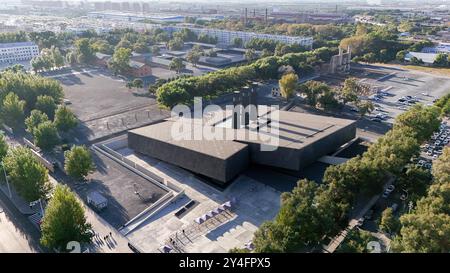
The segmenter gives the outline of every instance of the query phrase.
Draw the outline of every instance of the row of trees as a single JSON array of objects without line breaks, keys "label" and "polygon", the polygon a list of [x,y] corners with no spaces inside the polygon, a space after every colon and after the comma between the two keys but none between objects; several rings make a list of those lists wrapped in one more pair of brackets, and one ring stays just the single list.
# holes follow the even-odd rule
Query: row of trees
[{"label": "row of trees", "polygon": [[419,199],[414,210],[400,217],[400,223],[396,223],[397,227],[392,230],[396,231],[399,230],[392,243],[392,251],[397,252],[413,252],[436,253],[448,253],[450,249],[450,169],[448,168],[450,160],[450,148],[446,147],[443,151],[443,154],[433,163],[432,174],[434,179],[433,183],[428,189],[425,196]]},{"label": "row of trees", "polygon": [[435,105],[441,109],[441,115],[449,117],[450,115],[450,93],[442,97],[437,101],[436,101]]},{"label": "row of trees", "polygon": [[358,108],[359,112],[362,116],[373,111],[374,106],[369,100],[361,100],[361,97],[368,94],[368,88],[362,85],[354,78],[349,78],[345,80],[343,87],[334,89],[324,83],[316,81],[309,81],[300,85],[298,83],[298,77],[292,70],[288,70],[289,72],[283,75],[279,81],[280,90],[283,97],[288,98],[292,97],[297,92],[303,95],[310,106],[315,107],[319,106],[326,110],[335,109],[348,103],[353,103]]},{"label": "row of trees", "polygon": [[74,114],[65,106],[59,106],[54,113],[54,117],[53,121],[49,119],[48,115],[40,110],[32,110],[29,117],[25,119],[26,130],[33,135],[35,145],[42,149],[42,150],[49,151],[51,150],[60,143],[60,133],[66,133],[77,126],[78,121]]},{"label": "row of trees", "polygon": [[205,98],[212,98],[246,85],[248,81],[257,80],[277,79],[280,75],[278,69],[282,66],[289,65],[297,74],[306,75],[313,71],[313,66],[323,62],[327,62],[334,51],[328,48],[321,48],[313,51],[298,53],[290,53],[283,56],[272,56],[260,59],[250,64],[237,67],[233,67],[209,73],[201,76],[191,77],[183,77],[169,82],[159,87],[156,93],[158,102],[161,106],[170,108],[179,103],[190,104],[195,96],[201,96]]},{"label": "row of trees", "polygon": [[37,72],[45,70],[50,70],[56,68],[60,68],[64,66],[65,64],[65,59],[63,55],[61,53],[58,48],[52,47],[50,48],[46,48],[41,51],[41,54],[33,58],[30,63],[33,70],[33,71]]},{"label": "row of trees", "polygon": [[361,195],[371,196],[380,192],[389,175],[398,175],[413,157],[419,153],[420,149],[419,144],[433,133],[439,126],[439,111],[434,107],[425,107],[418,105],[396,118],[394,128],[369,147],[368,151],[362,155],[351,159],[344,164],[328,167],[325,173],[322,186],[307,180],[301,180],[293,191],[282,195],[282,203],[280,211],[274,220],[263,223],[256,233],[253,240],[256,252],[290,252],[308,250],[321,244],[325,237],[330,237],[335,235],[347,224],[348,218],[357,197]]},{"label": "row of trees", "polygon": [[0,81],[0,97],[1,101],[0,118],[3,122],[14,129],[21,128],[25,125],[26,130],[33,136],[36,145],[44,150],[52,150],[60,141],[59,133],[65,133],[77,126],[78,121],[74,114],[65,106],[58,106],[61,102],[63,95],[62,88],[58,82],[38,75],[32,75],[21,72],[15,72],[9,71],[1,74]]},{"label": "row of trees", "polygon": [[39,109],[53,118],[53,112],[57,104],[61,103],[63,96],[63,91],[61,85],[55,80],[42,77],[38,75],[32,75],[24,73],[21,71],[16,72],[12,71],[2,72],[0,76],[0,103],[2,107],[0,109],[0,119],[9,126],[13,128],[17,128],[22,126],[25,117],[34,109]]},{"label": "row of trees", "polygon": [[398,41],[397,31],[395,27],[387,28],[389,27],[373,26],[358,24],[355,35],[341,40],[340,46],[344,48],[351,46],[353,55],[356,61],[375,62],[388,62],[395,59],[398,51],[407,49],[410,45],[409,43]]},{"label": "row of trees", "polygon": [[[91,240],[92,234],[90,233],[91,225],[87,223],[82,204],[80,202],[67,186],[57,185],[53,191],[49,180],[48,171],[37,159],[28,148],[20,147],[9,149],[4,136],[0,134],[0,161],[4,167],[10,182],[19,195],[29,202],[39,199],[47,201],[51,194],[51,198],[45,210],[45,213],[41,225],[42,236],[41,243],[48,248],[62,251],[66,250],[67,243],[71,241],[88,242]],[[90,172],[94,169],[91,156],[86,147],[82,146],[75,146],[70,150],[65,152],[65,169],[68,174],[78,179],[82,179]]]}]

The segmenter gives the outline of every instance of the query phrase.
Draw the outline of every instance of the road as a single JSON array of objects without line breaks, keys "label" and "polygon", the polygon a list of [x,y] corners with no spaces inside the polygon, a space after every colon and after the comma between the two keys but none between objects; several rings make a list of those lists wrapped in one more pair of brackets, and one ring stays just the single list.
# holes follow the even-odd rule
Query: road
[{"label": "road", "polygon": [[28,253],[43,252],[39,244],[39,240],[40,234],[27,218],[27,217],[20,213],[0,190],[0,253]]}]

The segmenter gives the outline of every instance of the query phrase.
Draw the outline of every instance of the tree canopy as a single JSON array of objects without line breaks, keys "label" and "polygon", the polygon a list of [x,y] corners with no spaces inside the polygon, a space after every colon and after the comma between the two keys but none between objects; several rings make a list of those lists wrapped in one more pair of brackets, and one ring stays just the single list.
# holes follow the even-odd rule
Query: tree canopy
[{"label": "tree canopy", "polygon": [[27,201],[33,201],[46,196],[50,189],[47,169],[40,163],[28,148],[22,147],[17,147],[9,150],[3,161],[5,168],[16,191]]},{"label": "tree canopy", "polygon": [[94,165],[91,154],[87,148],[83,146],[73,146],[72,148],[64,153],[65,157],[65,170],[67,174],[77,179],[84,179],[90,172],[94,170]]},{"label": "tree canopy", "polygon": [[87,222],[83,206],[80,202],[67,186],[63,185],[57,185],[53,193],[53,196],[49,202],[44,215],[41,226],[42,235],[40,240],[43,245],[49,248],[55,248],[62,251],[66,250],[67,243],[71,241],[76,241],[81,243],[90,241],[92,236],[90,232],[92,228],[90,224]]}]

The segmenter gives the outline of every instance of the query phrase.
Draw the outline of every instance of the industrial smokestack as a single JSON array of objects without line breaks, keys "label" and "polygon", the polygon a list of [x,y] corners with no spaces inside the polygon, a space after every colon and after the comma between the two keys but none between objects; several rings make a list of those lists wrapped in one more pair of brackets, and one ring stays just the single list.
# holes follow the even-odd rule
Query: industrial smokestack
[{"label": "industrial smokestack", "polygon": [[265,12],[265,22],[267,25],[268,21],[268,10],[266,7]]},{"label": "industrial smokestack", "polygon": [[244,22],[244,26],[247,26],[248,15],[248,11],[246,7],[245,9],[245,13]]}]

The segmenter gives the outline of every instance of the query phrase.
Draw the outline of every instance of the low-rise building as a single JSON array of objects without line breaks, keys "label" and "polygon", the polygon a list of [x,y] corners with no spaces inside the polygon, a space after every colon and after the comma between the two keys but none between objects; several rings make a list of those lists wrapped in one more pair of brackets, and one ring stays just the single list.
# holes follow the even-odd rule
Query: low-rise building
[{"label": "low-rise building", "polygon": [[35,43],[31,42],[19,42],[15,43],[0,43],[0,62],[5,62],[13,64],[20,61],[30,60],[35,56],[39,55],[39,48]]},{"label": "low-rise building", "polygon": [[235,38],[241,38],[244,45],[253,39],[266,39],[280,42],[291,45],[292,44],[298,44],[307,48],[311,49],[313,44],[313,37],[294,36],[280,35],[261,33],[250,32],[240,31],[234,31],[218,29],[206,28],[187,27],[179,26],[168,26],[163,29],[171,33],[175,32],[180,31],[186,28],[190,30],[199,36],[201,34],[217,38],[218,44],[231,45],[233,44]]},{"label": "low-rise building", "polygon": [[106,68],[110,59],[111,59],[111,55],[105,54],[98,52],[95,54],[96,58],[95,63],[97,66],[101,66]]},{"label": "low-rise building", "polygon": [[438,54],[436,53],[432,53],[414,52],[408,52],[405,56],[405,61],[409,61],[410,62],[415,58],[420,61],[422,61],[424,65],[432,65],[434,62]]},{"label": "low-rise building", "polygon": [[130,62],[130,74],[135,77],[146,77],[151,75],[152,74],[152,70],[150,66],[148,64],[132,60]]}]

